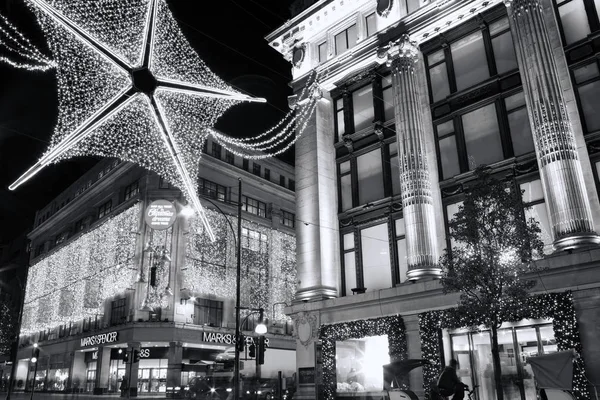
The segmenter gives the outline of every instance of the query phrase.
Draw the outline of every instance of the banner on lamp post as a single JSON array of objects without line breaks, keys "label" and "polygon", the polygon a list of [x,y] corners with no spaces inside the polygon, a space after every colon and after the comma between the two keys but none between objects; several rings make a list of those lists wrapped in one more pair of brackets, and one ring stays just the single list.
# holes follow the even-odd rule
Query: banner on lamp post
[{"label": "banner on lamp post", "polygon": [[176,206],[172,202],[165,200],[155,200],[146,208],[145,215],[145,222],[152,230],[165,230],[172,226],[176,220],[177,214]]}]

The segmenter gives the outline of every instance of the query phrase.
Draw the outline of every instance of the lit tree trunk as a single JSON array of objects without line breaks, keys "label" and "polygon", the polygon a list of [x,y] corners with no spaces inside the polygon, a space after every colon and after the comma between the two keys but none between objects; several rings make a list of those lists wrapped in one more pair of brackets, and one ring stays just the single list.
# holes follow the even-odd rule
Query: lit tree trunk
[{"label": "lit tree trunk", "polygon": [[497,326],[495,320],[491,327],[492,351],[492,355],[495,385],[498,400],[503,400],[503,392],[501,376],[501,366],[499,354],[498,337]]}]

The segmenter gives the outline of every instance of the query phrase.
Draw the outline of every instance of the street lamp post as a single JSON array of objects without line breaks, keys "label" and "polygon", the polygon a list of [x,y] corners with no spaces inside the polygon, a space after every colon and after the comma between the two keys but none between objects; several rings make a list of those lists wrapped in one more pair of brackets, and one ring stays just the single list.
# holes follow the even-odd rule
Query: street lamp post
[{"label": "street lamp post", "polygon": [[[240,339],[240,320],[241,274],[241,235],[242,229],[241,224],[242,202],[242,182],[240,177],[239,181],[238,192],[238,202],[237,206],[238,215],[237,238],[237,254],[236,277],[236,304],[235,311],[236,315],[235,320],[235,331],[236,345]],[[239,369],[240,355],[236,348],[234,363],[234,377],[233,381],[234,385],[234,400],[239,400]]]}]

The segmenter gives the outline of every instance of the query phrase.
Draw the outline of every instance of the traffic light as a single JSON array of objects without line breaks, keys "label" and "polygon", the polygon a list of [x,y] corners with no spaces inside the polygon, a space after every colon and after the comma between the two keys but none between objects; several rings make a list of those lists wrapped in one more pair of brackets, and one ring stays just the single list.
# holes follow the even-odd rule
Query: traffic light
[{"label": "traffic light", "polygon": [[31,361],[32,363],[36,363],[39,358],[39,350],[38,345],[39,344],[35,343],[33,345]]},{"label": "traffic light", "polygon": [[245,338],[243,334],[239,334],[239,336],[236,342],[236,348],[238,352],[244,352],[245,346]]},{"label": "traffic light", "polygon": [[140,351],[136,349],[137,350],[133,350],[133,363],[138,363],[140,360]]},{"label": "traffic light", "polygon": [[260,336],[262,337],[259,337],[258,354],[258,364],[262,365],[263,363],[264,365],[264,354],[266,350],[266,340],[264,336]]},{"label": "traffic light", "polygon": [[129,353],[128,349],[125,349],[124,351],[120,349],[119,351],[122,355],[122,359],[125,364],[127,364],[129,361]]},{"label": "traffic light", "polygon": [[253,341],[252,343],[249,347],[249,357],[251,358],[255,358],[256,356],[256,347]]}]

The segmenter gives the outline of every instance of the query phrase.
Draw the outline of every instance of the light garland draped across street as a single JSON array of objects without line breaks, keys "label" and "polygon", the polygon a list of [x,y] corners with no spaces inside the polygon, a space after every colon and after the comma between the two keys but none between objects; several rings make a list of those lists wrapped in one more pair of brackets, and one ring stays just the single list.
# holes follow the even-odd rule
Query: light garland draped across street
[{"label": "light garland draped across street", "polygon": [[69,158],[85,155],[110,156],[133,162],[158,173],[182,191],[206,226],[209,236],[214,239],[198,197],[196,185],[199,167],[198,161],[208,130],[228,108],[242,101],[265,101],[238,93],[213,74],[189,45],[170,12],[165,0],[90,1],[86,0],[27,0],[46,35],[57,65],[57,77],[59,110],[58,121],[49,148],[39,161],[9,187],[14,189],[31,178],[47,165]]},{"label": "light garland draped across street", "polygon": [[14,67],[34,71],[46,71],[56,67],[55,62],[45,55],[35,46],[13,25],[2,15],[0,15],[0,48],[8,55],[0,56],[0,61],[10,65]]},{"label": "light garland draped across street", "polygon": [[[295,240],[293,236],[244,219],[241,226],[246,229],[247,234],[242,236],[242,304],[246,307],[257,308],[261,307],[270,312],[274,303],[290,303],[295,292],[296,281]],[[191,219],[186,251],[185,264],[182,268],[183,287],[196,297],[213,296],[226,299],[235,299],[236,259],[236,250],[232,232],[224,216],[216,211],[206,209],[206,215],[218,239],[211,243],[205,234],[203,226],[197,218]],[[277,320],[287,319],[280,311],[276,316]],[[236,224],[235,217],[229,217],[235,229]]]},{"label": "light garland draped across street", "polygon": [[104,300],[123,292],[135,282],[137,272],[133,262],[135,251],[136,235],[141,209],[140,205],[136,204],[74,240],[31,266],[29,272],[25,297],[21,330],[21,336],[48,329],[52,329],[64,324],[76,323],[87,317],[103,314],[103,304]]}]

